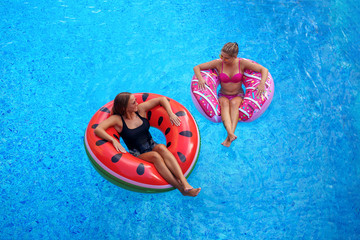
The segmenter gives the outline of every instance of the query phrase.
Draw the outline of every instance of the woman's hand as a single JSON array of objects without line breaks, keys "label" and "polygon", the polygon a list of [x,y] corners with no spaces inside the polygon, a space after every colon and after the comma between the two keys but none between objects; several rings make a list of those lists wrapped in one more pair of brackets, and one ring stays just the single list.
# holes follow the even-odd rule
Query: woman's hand
[{"label": "woman's hand", "polygon": [[219,70],[221,68],[222,60],[217,59],[209,62],[203,63],[198,65],[193,68],[195,74],[197,79],[198,79],[198,88],[201,92],[202,91],[206,90],[206,84],[201,74],[201,70],[210,69],[217,69]]},{"label": "woman's hand", "polygon": [[263,83],[259,83],[259,84],[256,88],[257,92],[256,96],[260,96],[265,94],[265,84]]},{"label": "woman's hand", "polygon": [[168,116],[170,117],[170,121],[172,125],[180,126],[181,125],[181,121],[177,115],[173,113],[172,113]]},{"label": "woman's hand", "polygon": [[113,145],[116,150],[116,151],[124,153],[126,153],[126,150],[125,149],[117,140],[113,139],[112,142]]},{"label": "woman's hand", "polygon": [[257,91],[256,96],[263,96],[265,93],[265,83],[268,77],[268,69],[259,64],[255,63],[253,63],[250,61],[242,61],[242,65],[241,66],[243,71],[245,71],[245,69],[253,70],[253,71],[261,73],[261,80],[259,84],[256,88]]},{"label": "woman's hand", "polygon": [[204,91],[206,88],[205,80],[202,78],[200,79],[198,79],[198,87],[200,91]]}]

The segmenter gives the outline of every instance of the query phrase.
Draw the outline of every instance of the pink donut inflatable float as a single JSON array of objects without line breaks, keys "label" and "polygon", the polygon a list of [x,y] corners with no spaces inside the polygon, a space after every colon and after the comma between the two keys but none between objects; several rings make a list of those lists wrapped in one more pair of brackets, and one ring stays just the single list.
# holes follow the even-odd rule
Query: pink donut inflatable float
[{"label": "pink donut inflatable float", "polygon": [[[239,108],[239,121],[248,122],[254,121],[263,114],[270,104],[272,100],[274,92],[274,81],[269,71],[268,77],[265,83],[265,95],[256,97],[257,92],[256,88],[261,80],[261,73],[246,69],[243,75],[242,82],[246,89],[244,99]],[[202,91],[198,90],[198,78],[194,75],[191,82],[191,94],[193,102],[200,113],[212,122],[221,122],[221,111],[217,93],[217,89],[220,84],[217,71],[214,69],[200,71],[206,83],[206,90]],[[242,58],[242,60],[254,61]]]}]

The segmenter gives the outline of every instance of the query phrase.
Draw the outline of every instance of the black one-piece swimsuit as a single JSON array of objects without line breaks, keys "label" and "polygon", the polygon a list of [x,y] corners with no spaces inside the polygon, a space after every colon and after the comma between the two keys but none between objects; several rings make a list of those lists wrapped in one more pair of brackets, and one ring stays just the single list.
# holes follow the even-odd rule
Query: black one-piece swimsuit
[{"label": "black one-piece swimsuit", "polygon": [[149,121],[145,118],[141,117],[138,112],[136,112],[137,116],[142,120],[143,124],[138,127],[134,129],[129,129],[126,124],[123,117],[121,116],[123,123],[123,128],[121,134],[121,136],[129,150],[129,153],[135,156],[136,157],[140,155],[141,154],[152,151],[152,150],[157,144],[153,139],[149,131],[150,127]]}]

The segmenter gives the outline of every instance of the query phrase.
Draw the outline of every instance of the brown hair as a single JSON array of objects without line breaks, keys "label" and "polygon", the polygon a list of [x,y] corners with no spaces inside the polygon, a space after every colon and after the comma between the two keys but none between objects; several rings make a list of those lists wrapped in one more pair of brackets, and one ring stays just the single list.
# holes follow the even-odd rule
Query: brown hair
[{"label": "brown hair", "polygon": [[230,42],[228,43],[226,43],[223,47],[221,51],[233,57],[237,57],[239,48],[238,49],[238,45],[235,41],[234,43]]},{"label": "brown hair", "polygon": [[126,92],[122,92],[117,95],[114,100],[112,111],[114,115],[123,115],[127,112],[126,111],[131,94],[132,93]]}]

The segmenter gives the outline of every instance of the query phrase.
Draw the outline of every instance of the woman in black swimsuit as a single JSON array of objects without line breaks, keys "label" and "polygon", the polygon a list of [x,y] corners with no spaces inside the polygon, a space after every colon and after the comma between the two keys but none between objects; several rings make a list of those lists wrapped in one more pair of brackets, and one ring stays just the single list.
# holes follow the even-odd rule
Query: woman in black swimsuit
[{"label": "woman in black swimsuit", "polygon": [[163,178],[169,183],[180,191],[184,196],[197,196],[202,188],[194,188],[187,182],[177,161],[173,154],[169,151],[165,145],[155,143],[149,131],[150,126],[149,122],[146,118],[146,112],[158,105],[164,107],[169,116],[171,123],[180,126],[180,119],[172,112],[170,104],[165,97],[155,98],[140,104],[137,103],[135,96],[130,93],[124,92],[118,94],[114,100],[113,110],[113,114],[108,118],[99,124],[95,130],[95,134],[99,137],[104,139],[112,143],[117,151],[125,153],[126,151],[119,141],[107,133],[106,129],[113,127],[120,133],[131,154],[139,158],[152,163]]}]

